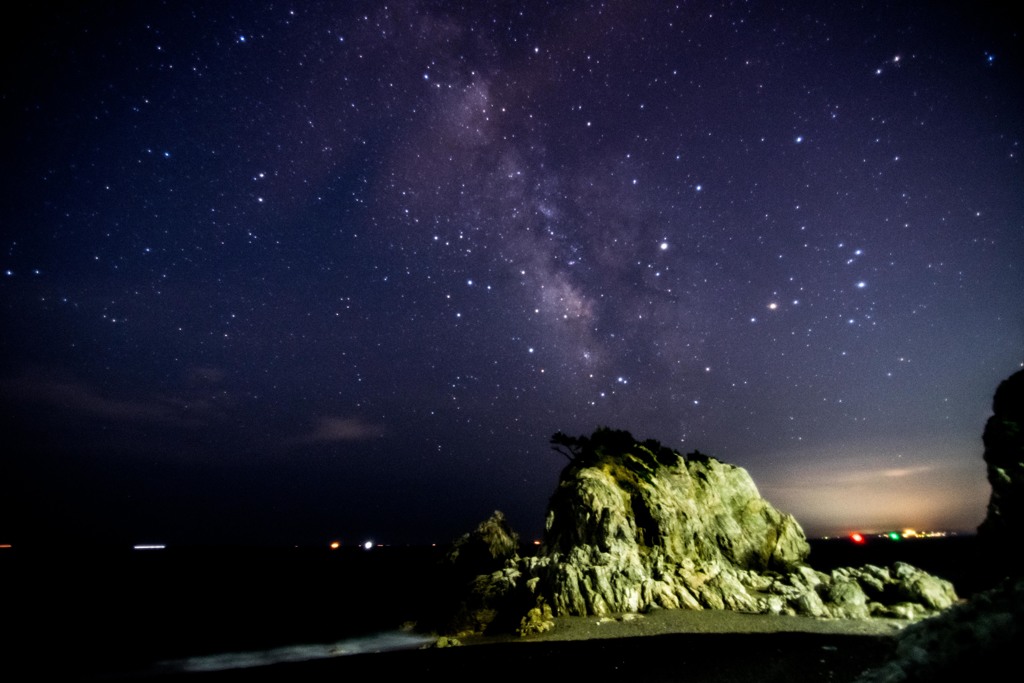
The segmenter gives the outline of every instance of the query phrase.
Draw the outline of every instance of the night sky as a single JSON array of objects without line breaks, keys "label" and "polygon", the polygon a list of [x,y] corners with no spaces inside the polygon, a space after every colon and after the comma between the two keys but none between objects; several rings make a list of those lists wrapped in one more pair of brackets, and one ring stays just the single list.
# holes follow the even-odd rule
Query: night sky
[{"label": "night sky", "polygon": [[2,261],[0,265],[2,450],[0,544],[64,541],[196,543],[446,543],[500,508],[526,538],[540,537],[548,498],[566,461],[548,446],[552,433],[588,434],[602,424],[745,467],[772,504],[795,515],[809,535],[900,527],[973,530],[984,516],[988,492],[980,438],[996,386],[1024,362],[1024,79],[1019,21],[990,3],[816,2],[629,2],[127,2],[39,4],[27,18],[4,21]]}]

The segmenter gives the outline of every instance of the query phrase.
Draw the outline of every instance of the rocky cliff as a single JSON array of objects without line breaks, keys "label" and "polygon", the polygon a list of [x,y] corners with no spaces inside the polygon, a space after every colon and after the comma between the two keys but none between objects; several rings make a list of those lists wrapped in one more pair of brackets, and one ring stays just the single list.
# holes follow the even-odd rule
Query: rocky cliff
[{"label": "rocky cliff", "polygon": [[992,489],[986,517],[978,529],[978,535],[992,556],[991,561],[1008,575],[1021,576],[1023,564],[1017,551],[1017,543],[1024,535],[1024,371],[1019,371],[1000,383],[993,398],[993,414],[987,421],[983,435],[984,451],[988,479]]},{"label": "rocky cliff", "polygon": [[746,471],[697,452],[684,456],[653,441],[640,442],[627,432],[603,429],[588,437],[569,438],[558,433],[552,441],[570,460],[549,503],[544,542],[537,556],[519,557],[507,539],[514,537],[500,513],[456,544],[456,548],[496,548],[499,552],[473,553],[475,578],[462,584],[463,594],[445,621],[448,631],[516,628],[523,635],[552,628],[554,616],[635,613],[657,608],[718,609],[837,618],[883,616],[913,619],[935,613],[957,600],[951,584],[909,566],[846,568],[823,574],[806,564],[810,548],[798,522],[763,499]]}]

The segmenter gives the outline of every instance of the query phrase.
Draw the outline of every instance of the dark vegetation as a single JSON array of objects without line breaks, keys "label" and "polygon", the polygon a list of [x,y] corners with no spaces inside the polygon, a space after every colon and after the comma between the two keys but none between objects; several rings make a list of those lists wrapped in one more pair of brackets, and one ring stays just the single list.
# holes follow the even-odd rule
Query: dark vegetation
[{"label": "dark vegetation", "polygon": [[629,431],[598,427],[591,436],[571,437],[561,432],[556,432],[550,439],[552,449],[564,456],[571,462],[584,466],[595,463],[604,457],[618,457],[629,454],[651,469],[661,466],[673,466],[692,458],[707,458],[697,451],[689,455],[685,456],[653,439],[638,441]]}]

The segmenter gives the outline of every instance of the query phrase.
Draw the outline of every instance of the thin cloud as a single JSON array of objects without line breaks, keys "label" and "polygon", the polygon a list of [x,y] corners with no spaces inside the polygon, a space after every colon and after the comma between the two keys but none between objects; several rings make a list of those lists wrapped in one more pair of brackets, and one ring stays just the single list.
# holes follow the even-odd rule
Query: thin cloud
[{"label": "thin cloud", "polygon": [[304,443],[325,443],[355,441],[361,441],[381,437],[384,429],[379,425],[367,422],[358,417],[326,416],[318,419],[316,424],[311,432],[297,441]]},{"label": "thin cloud", "polygon": [[936,466],[925,465],[920,466],[889,469],[881,471],[882,476],[893,478],[899,478],[923,474],[927,473],[936,469]]},{"label": "thin cloud", "polygon": [[223,369],[207,366],[197,366],[189,369],[187,373],[187,379],[194,384],[219,384],[227,377],[227,373]]},{"label": "thin cloud", "polygon": [[43,404],[55,409],[68,411],[91,417],[121,421],[164,422],[179,422],[179,410],[169,403],[151,399],[129,400],[106,397],[90,385],[75,381],[22,379],[4,381],[3,393],[14,399]]}]

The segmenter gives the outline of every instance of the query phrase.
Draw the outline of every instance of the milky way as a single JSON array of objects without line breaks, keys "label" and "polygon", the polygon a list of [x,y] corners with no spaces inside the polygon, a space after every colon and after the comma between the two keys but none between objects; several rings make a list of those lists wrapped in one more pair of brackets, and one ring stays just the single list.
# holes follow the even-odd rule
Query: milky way
[{"label": "milky way", "polygon": [[24,24],[5,27],[5,218],[0,284],[4,326],[0,392],[10,436],[3,476],[17,492],[1,504],[0,535],[28,543],[55,536],[113,541],[320,543],[448,541],[499,508],[527,538],[542,533],[545,504],[564,462],[547,444],[555,430],[578,435],[607,424],[685,451],[697,449],[750,470],[764,495],[815,534],[912,526],[972,530],[983,517],[988,494],[980,437],[995,386],[1024,362],[1024,185],[1020,163],[1024,130],[1019,21],[992,8],[802,3],[223,3],[42,8]]}]

